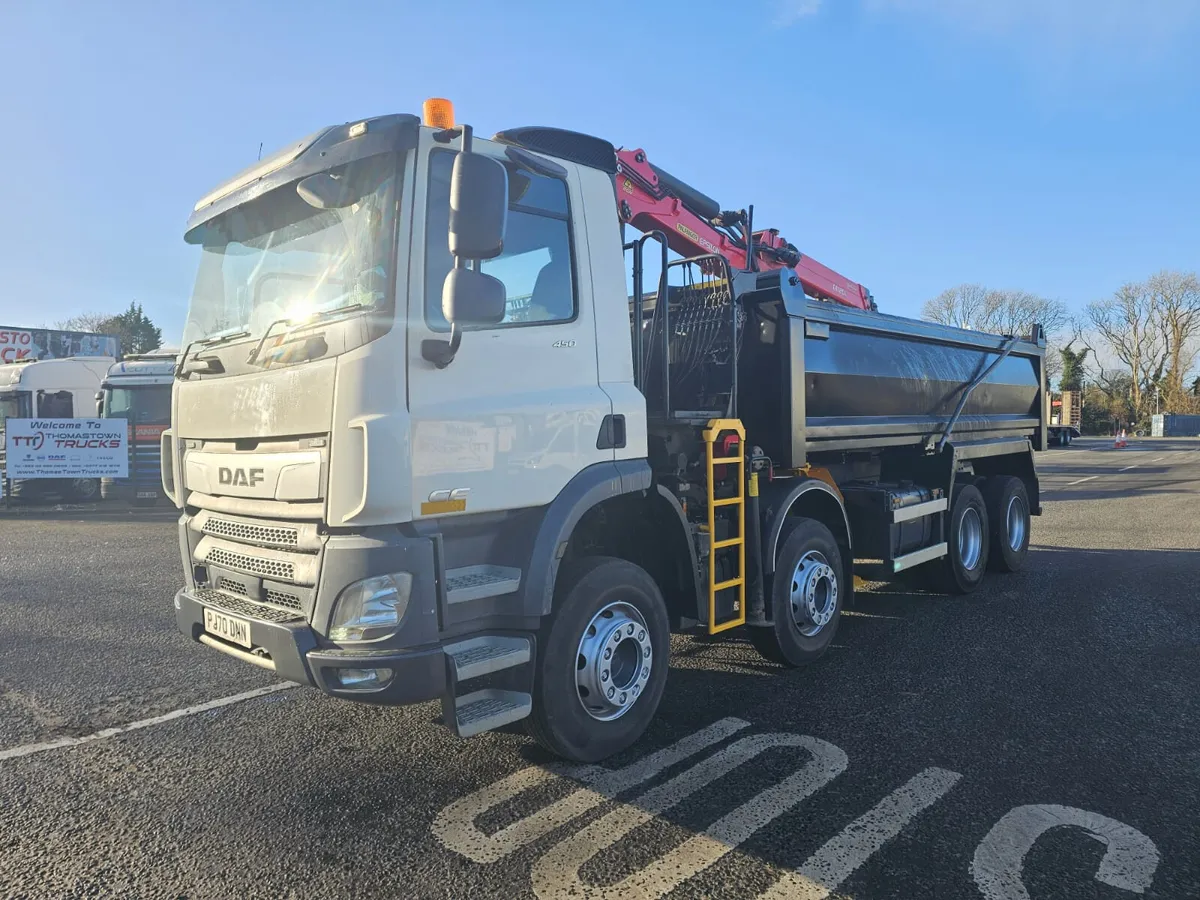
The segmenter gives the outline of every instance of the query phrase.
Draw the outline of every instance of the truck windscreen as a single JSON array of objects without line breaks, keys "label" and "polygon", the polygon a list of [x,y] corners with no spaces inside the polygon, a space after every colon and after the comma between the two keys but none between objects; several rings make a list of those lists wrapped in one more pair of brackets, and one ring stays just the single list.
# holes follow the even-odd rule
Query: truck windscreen
[{"label": "truck windscreen", "polygon": [[205,226],[201,258],[183,336],[185,344],[223,333],[248,331],[247,338],[259,338],[269,326],[284,319],[297,322],[322,311],[352,306],[378,310],[390,302],[397,187],[402,177],[402,157],[391,153],[359,159],[330,174],[354,183],[359,200],[345,207],[315,208],[298,193],[295,184],[284,186],[233,209]]},{"label": "truck windscreen", "polygon": [[169,425],[171,417],[171,386],[167,384],[107,389],[103,408],[107,417],[118,417],[125,418],[136,425]]}]

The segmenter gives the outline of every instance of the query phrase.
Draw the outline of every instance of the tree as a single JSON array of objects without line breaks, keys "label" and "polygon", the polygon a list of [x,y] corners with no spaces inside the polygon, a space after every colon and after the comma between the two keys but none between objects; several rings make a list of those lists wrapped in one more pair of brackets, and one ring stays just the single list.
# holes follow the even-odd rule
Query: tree
[{"label": "tree", "polygon": [[144,353],[160,348],[162,341],[161,329],[153,325],[152,321],[146,316],[140,304],[131,301],[129,308],[124,312],[103,322],[98,330],[105,334],[115,335],[119,338],[122,352],[130,354]]},{"label": "tree", "polygon": [[103,326],[115,318],[112,313],[90,312],[85,312],[54,323],[54,328],[61,330],[100,333]]},{"label": "tree", "polygon": [[1069,316],[1066,306],[1062,301],[1047,299],[1026,291],[989,289],[977,284],[963,284],[947,290],[923,304],[922,318],[943,324],[998,334],[1027,335],[1033,323],[1041,325],[1049,341],[1068,324]]},{"label": "tree", "polygon": [[[1168,361],[1168,347],[1158,323],[1158,308],[1155,296],[1145,283],[1126,283],[1109,299],[1088,304],[1085,314],[1099,337],[1117,359],[1126,367],[1129,378],[1129,389],[1133,415],[1139,418],[1145,409],[1144,398],[1150,389],[1161,383]],[[1101,364],[1099,379],[1101,383],[1110,380]],[[1092,357],[1099,360],[1098,353]]]},{"label": "tree", "polygon": [[1071,342],[1058,351],[1062,361],[1062,372],[1060,382],[1060,390],[1067,391],[1081,391],[1085,374],[1085,361],[1091,350],[1087,346],[1078,351],[1073,350]]},{"label": "tree", "polygon": [[1198,352],[1197,340],[1200,336],[1200,282],[1195,274],[1163,270],[1148,279],[1144,289],[1150,299],[1167,354],[1166,376],[1160,388],[1168,409],[1180,407],[1185,399],[1184,379],[1192,368]]}]

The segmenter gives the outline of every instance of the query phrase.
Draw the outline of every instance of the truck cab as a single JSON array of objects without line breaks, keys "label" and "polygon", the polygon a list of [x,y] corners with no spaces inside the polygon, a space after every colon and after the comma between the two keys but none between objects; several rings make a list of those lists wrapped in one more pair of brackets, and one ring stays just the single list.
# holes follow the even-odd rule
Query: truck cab
[{"label": "truck cab", "polygon": [[102,478],[100,486],[103,498],[125,501],[141,506],[151,506],[165,499],[161,486],[161,437],[170,425],[171,397],[177,353],[169,350],[139,355],[127,355],[109,368],[96,399],[98,416],[106,418],[125,418],[128,423],[129,475],[125,478]]},{"label": "truck cab", "polygon": [[1043,440],[1044,338],[982,335],[813,302],[780,273],[735,272],[718,256],[679,260],[664,262],[659,303],[651,303],[640,260],[653,244],[624,243],[615,148],[603,139],[553,129],[517,128],[484,141],[435,102],[423,116],[389,115],[325,128],[249,167],[196,203],[185,236],[200,258],[173,389],[171,427],[162,435],[162,486],[179,508],[185,583],[173,600],[180,632],[209,648],[344,699],[381,705],[441,700],[445,725],[464,738],[519,720],[551,751],[574,760],[600,760],[630,745],[648,727],[666,686],[671,631],[721,632],[744,626],[765,657],[791,667],[814,662],[828,649],[860,561],[894,573],[919,567],[960,593],[975,589],[988,563],[988,536],[1009,546],[1000,565],[1019,569],[1038,498],[1030,442]]},{"label": "truck cab", "polygon": [[[0,433],[6,418],[70,418],[91,416],[95,407],[95,397],[106,372],[115,361],[114,357],[76,357],[72,358],[37,360],[0,365]],[[75,479],[16,479],[9,482],[10,496],[31,499],[53,493],[67,500],[86,502],[100,499],[100,479]]]}]

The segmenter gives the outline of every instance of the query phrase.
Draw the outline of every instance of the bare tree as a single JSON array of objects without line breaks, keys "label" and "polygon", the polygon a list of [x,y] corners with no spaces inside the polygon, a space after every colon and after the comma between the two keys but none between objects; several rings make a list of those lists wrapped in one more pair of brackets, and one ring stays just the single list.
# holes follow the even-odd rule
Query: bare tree
[{"label": "bare tree", "polygon": [[93,332],[102,332],[105,326],[113,320],[115,314],[96,312],[84,312],[55,323],[54,327],[59,330]]},{"label": "bare tree", "polygon": [[1145,289],[1151,299],[1168,356],[1165,380],[1161,388],[1169,408],[1178,408],[1185,399],[1184,379],[1191,370],[1200,347],[1200,282],[1195,274],[1164,270],[1150,277]]},{"label": "bare tree", "polygon": [[922,310],[922,317],[928,320],[960,328],[977,328],[986,302],[988,290],[980,284],[963,284],[945,291],[924,303]]},{"label": "bare tree", "polygon": [[922,309],[922,318],[943,324],[998,334],[1028,334],[1033,323],[1041,325],[1049,341],[1068,324],[1069,317],[1066,305],[1061,301],[1048,299],[1026,291],[988,289],[978,284],[964,284],[950,289],[926,302]]},{"label": "bare tree", "polygon": [[[1168,362],[1168,347],[1162,331],[1158,326],[1158,307],[1155,297],[1144,283],[1126,283],[1109,299],[1090,303],[1086,308],[1086,316],[1100,339],[1128,371],[1131,404],[1135,415],[1140,415],[1144,408],[1144,393],[1161,382]],[[1102,366],[1100,372],[1101,384],[1108,378]],[[1093,352],[1093,358],[1099,360],[1102,356]]]}]

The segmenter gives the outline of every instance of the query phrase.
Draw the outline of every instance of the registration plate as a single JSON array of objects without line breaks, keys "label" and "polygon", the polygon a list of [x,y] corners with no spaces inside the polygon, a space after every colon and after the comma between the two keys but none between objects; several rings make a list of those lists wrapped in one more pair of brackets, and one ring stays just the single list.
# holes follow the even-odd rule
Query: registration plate
[{"label": "registration plate", "polygon": [[204,627],[206,632],[223,639],[248,648],[252,648],[250,622],[204,608]]}]

